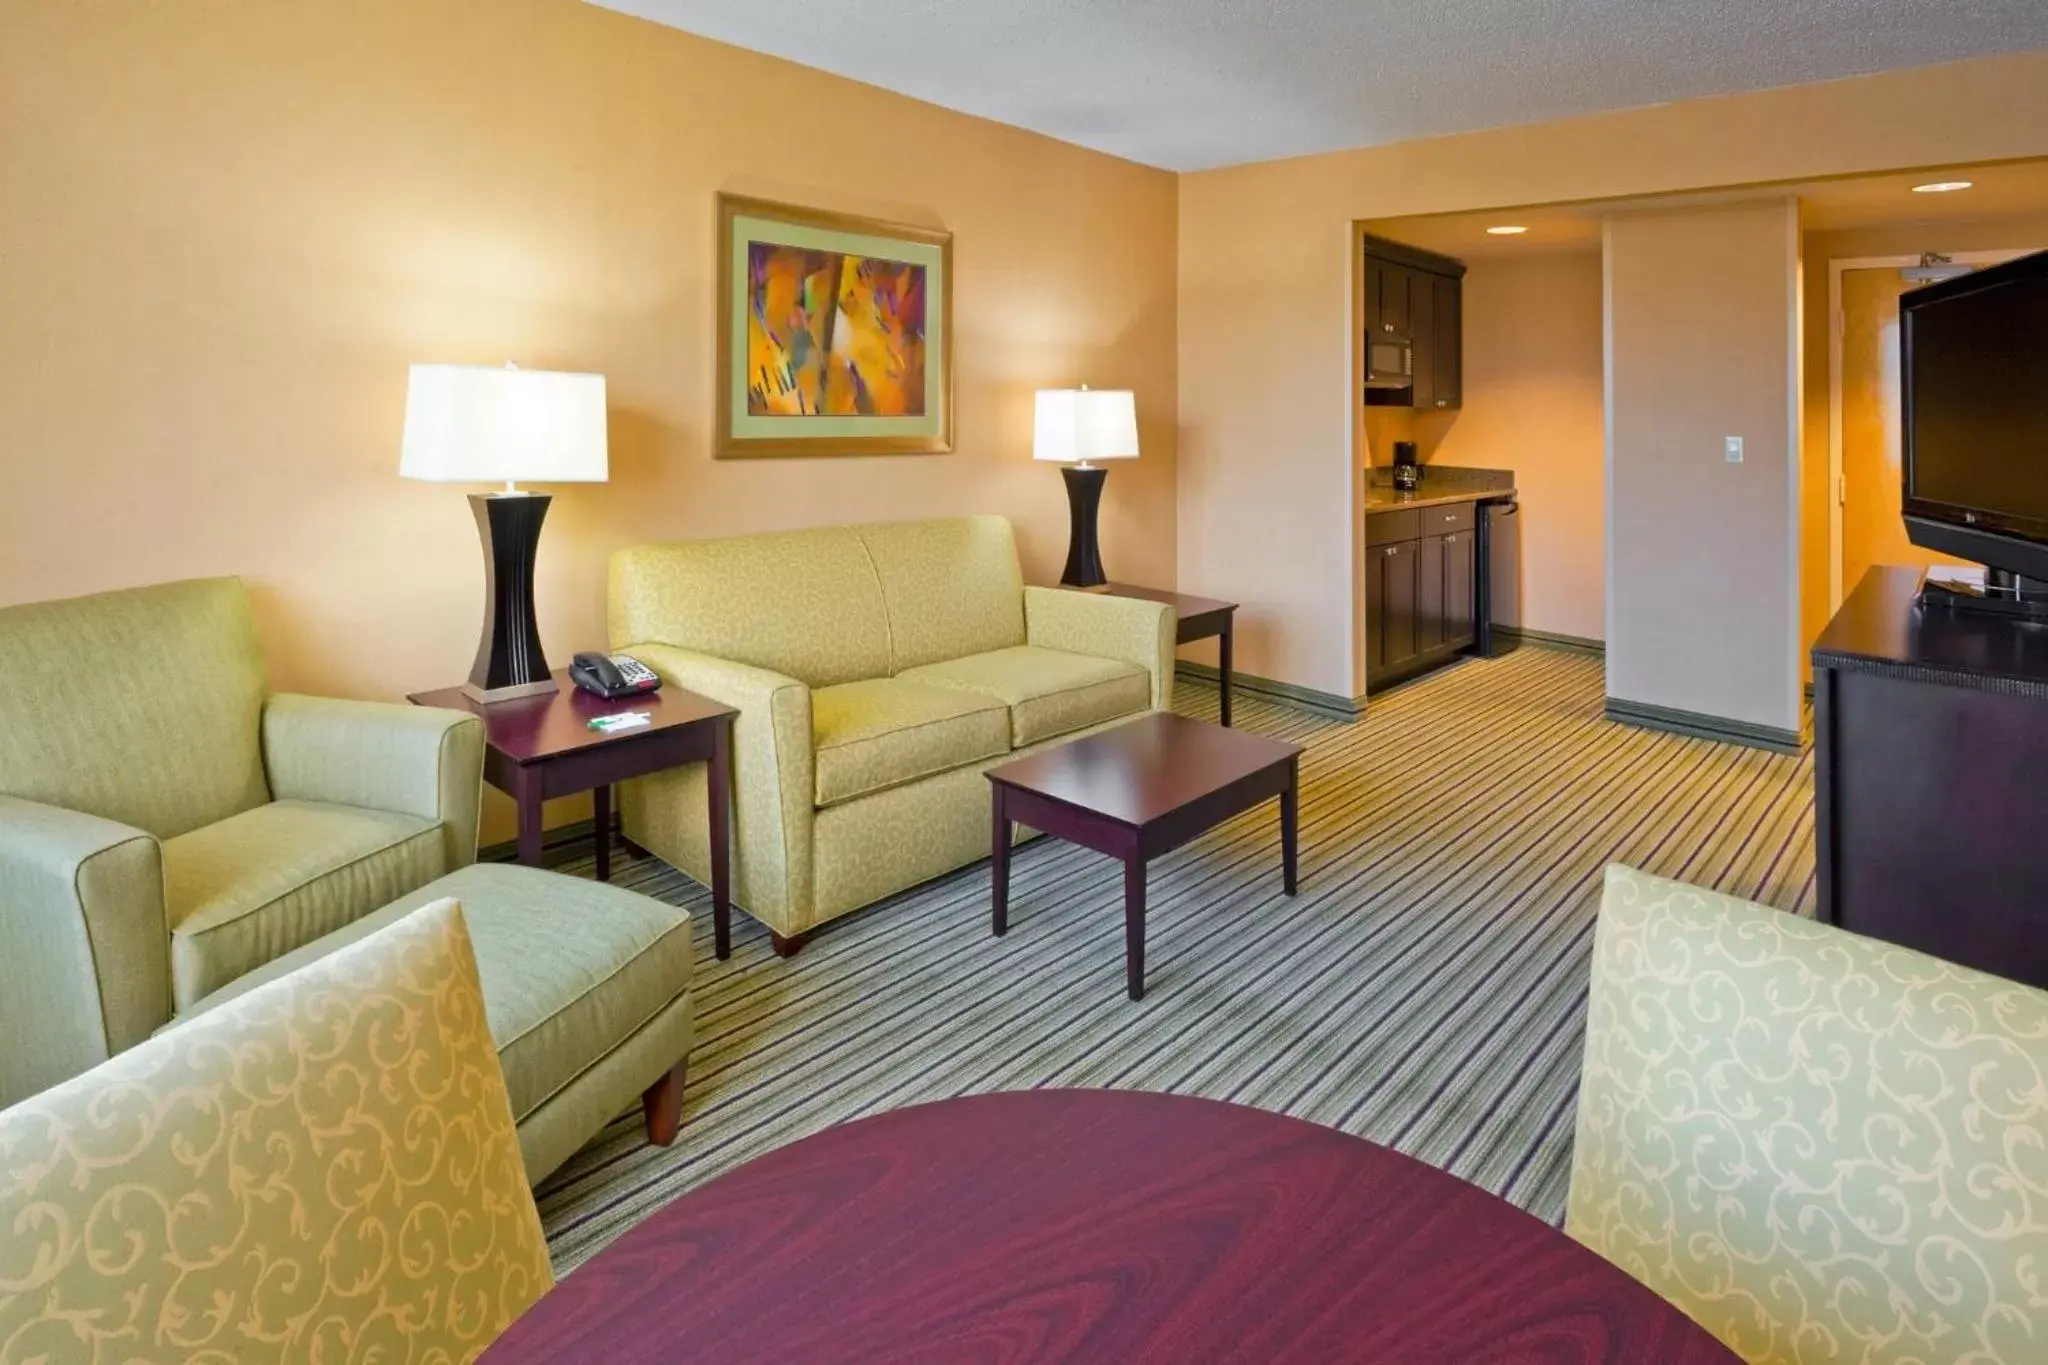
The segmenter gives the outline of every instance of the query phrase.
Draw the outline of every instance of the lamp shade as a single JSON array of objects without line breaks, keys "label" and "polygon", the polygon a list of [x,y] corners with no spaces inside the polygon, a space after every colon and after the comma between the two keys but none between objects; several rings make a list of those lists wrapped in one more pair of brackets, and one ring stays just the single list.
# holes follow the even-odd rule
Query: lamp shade
[{"label": "lamp shade", "polygon": [[1061,389],[1037,391],[1034,430],[1034,459],[1069,463],[1138,457],[1139,449],[1133,392],[1124,390]]},{"label": "lamp shade", "polygon": [[486,367],[429,364],[411,366],[401,458],[401,476],[439,482],[595,482],[607,480],[608,468],[605,379],[602,375]]}]

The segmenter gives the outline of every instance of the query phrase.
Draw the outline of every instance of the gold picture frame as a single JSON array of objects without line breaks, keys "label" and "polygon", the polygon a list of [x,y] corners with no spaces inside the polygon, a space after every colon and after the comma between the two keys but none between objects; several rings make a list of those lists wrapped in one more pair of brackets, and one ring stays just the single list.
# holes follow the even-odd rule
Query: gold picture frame
[{"label": "gold picture frame", "polygon": [[[715,458],[820,457],[951,453],[954,448],[952,339],[953,293],[951,232],[720,192],[717,198],[718,286]],[[770,312],[782,313],[789,325],[781,329],[765,319]]]}]

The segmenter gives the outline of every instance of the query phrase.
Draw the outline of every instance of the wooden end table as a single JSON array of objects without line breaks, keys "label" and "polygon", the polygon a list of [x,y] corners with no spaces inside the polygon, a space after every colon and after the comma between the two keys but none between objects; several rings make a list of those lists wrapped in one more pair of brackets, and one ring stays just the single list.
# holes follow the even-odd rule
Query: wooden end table
[{"label": "wooden end table", "polygon": [[[731,773],[730,736],[735,709],[673,685],[629,699],[607,700],[573,687],[565,670],[557,670],[558,692],[485,705],[467,696],[458,686],[408,695],[418,705],[471,712],[484,720],[485,732],[484,778],[512,798],[518,810],[518,856],[521,863],[536,867],[542,864],[542,811],[545,800],[589,790],[594,794],[596,878],[610,878],[611,785],[696,761],[708,764],[709,830],[716,957],[730,956],[730,896],[729,851]],[[649,725],[608,734],[588,728],[591,718],[626,712],[648,712]],[[635,854],[646,852],[626,841]]]},{"label": "wooden end table", "polygon": [[483,1365],[670,1365],[674,1362],[1062,1361],[1070,1365],[1188,1365],[1192,1362],[1579,1362],[1583,1365],[1741,1365],[1737,1357],[1654,1292],[1567,1235],[1483,1189],[1377,1144],[1294,1118],[1208,1099],[1118,1090],[1037,1090],[953,1098],[844,1123],[756,1158],[661,1207],[544,1294],[482,1357]]},{"label": "wooden end table", "polygon": [[987,771],[992,788],[992,929],[999,936],[1007,932],[1011,822],[1020,823],[1124,861],[1127,986],[1131,1000],[1143,999],[1147,862],[1186,843],[1230,817],[1279,797],[1284,891],[1289,896],[1297,891],[1298,746],[1162,712]]},{"label": "wooden end table", "polygon": [[1219,680],[1221,724],[1226,728],[1232,726],[1232,685],[1234,616],[1238,603],[1121,583],[1108,583],[1098,588],[1085,590],[1107,595],[1164,603],[1174,608],[1177,618],[1177,644],[1184,644],[1212,637],[1219,640]]}]

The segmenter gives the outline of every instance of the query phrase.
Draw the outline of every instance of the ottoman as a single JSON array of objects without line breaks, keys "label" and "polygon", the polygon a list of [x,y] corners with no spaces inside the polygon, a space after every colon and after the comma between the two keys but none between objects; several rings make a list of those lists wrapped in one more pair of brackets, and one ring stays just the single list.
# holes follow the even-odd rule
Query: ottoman
[{"label": "ottoman", "polygon": [[499,1053],[529,1182],[537,1184],[640,1096],[650,1141],[664,1146],[673,1141],[680,1122],[685,1064],[693,1039],[691,927],[686,911],[621,888],[516,865],[479,862],[436,880],[362,919],[270,962],[196,1003],[180,1016],[180,1022],[352,942],[443,896],[459,900],[472,938],[490,1032]]}]

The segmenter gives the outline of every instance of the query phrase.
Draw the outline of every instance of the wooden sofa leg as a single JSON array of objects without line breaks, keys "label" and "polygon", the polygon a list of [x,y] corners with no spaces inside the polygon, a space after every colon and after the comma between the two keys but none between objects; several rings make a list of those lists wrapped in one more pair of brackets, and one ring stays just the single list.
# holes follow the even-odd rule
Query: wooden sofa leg
[{"label": "wooden sofa leg", "polygon": [[812,936],[809,931],[792,936],[787,936],[771,931],[771,941],[773,949],[777,956],[784,959],[792,958],[804,948]]},{"label": "wooden sofa leg", "polygon": [[686,1059],[666,1073],[643,1093],[643,1109],[649,1143],[666,1148],[674,1142],[681,1124],[687,1064]]}]

